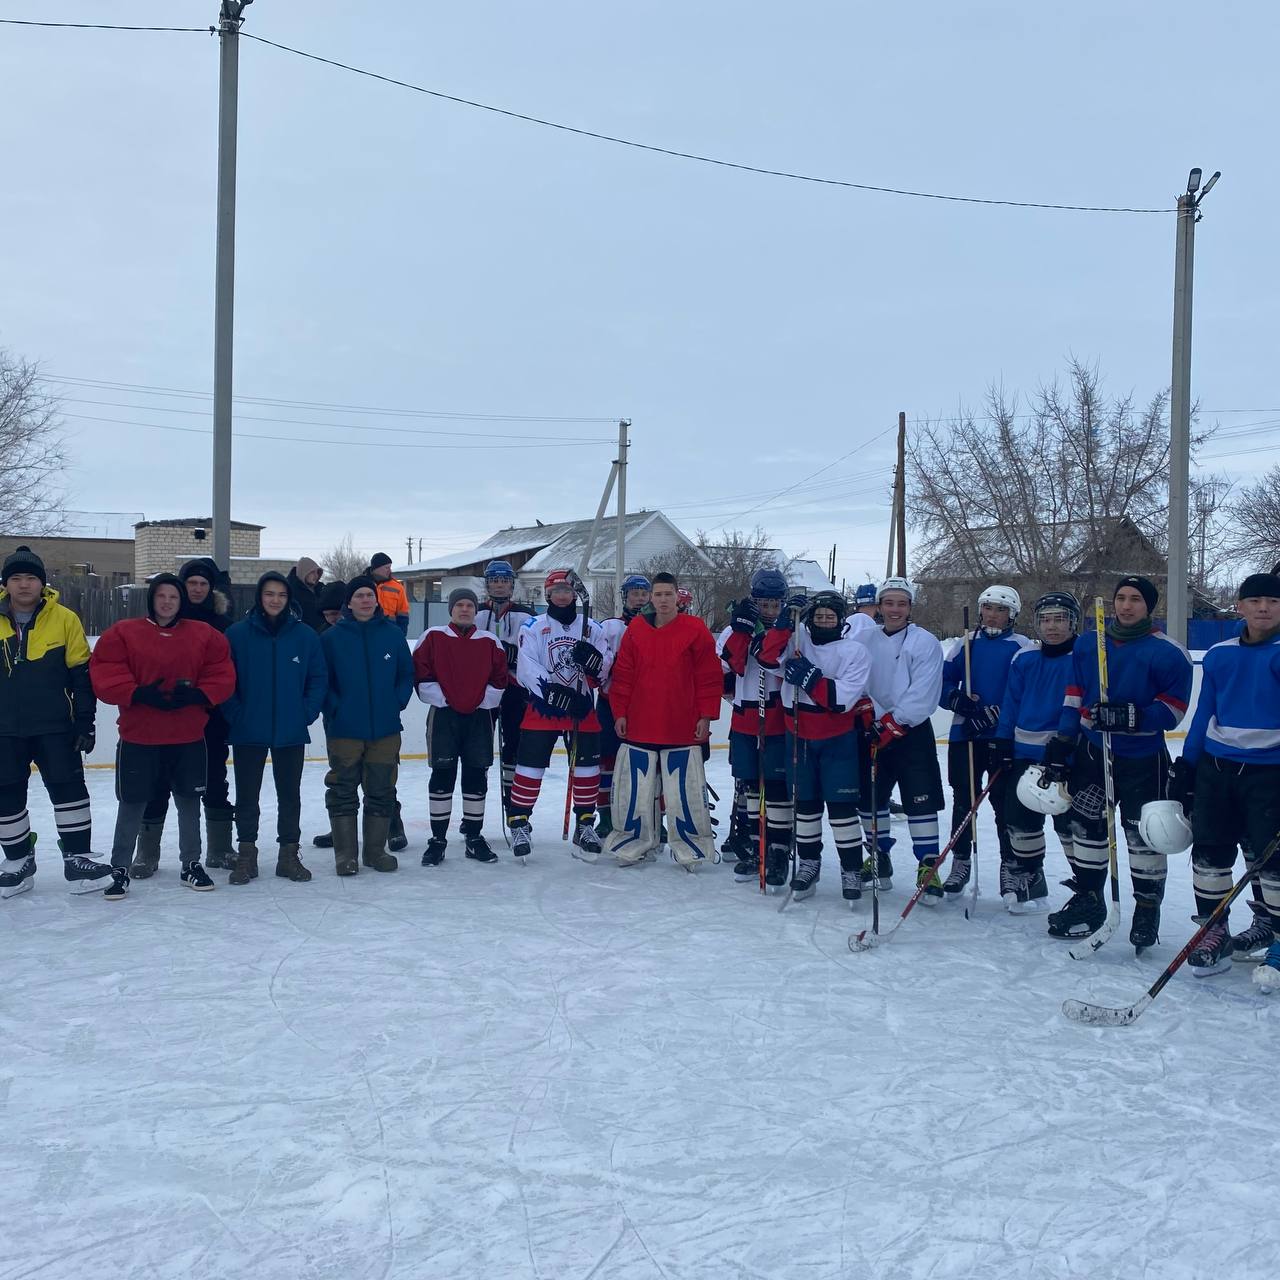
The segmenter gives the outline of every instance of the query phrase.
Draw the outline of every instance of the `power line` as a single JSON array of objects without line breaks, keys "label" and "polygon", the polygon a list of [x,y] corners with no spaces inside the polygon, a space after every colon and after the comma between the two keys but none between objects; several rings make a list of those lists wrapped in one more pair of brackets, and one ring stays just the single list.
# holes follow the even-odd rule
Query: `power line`
[{"label": "power line", "polygon": [[124,31],[139,32],[174,32],[208,34],[214,30],[210,27],[188,27],[145,25],[135,25],[27,20],[0,18],[0,24],[25,26],[30,27]]}]

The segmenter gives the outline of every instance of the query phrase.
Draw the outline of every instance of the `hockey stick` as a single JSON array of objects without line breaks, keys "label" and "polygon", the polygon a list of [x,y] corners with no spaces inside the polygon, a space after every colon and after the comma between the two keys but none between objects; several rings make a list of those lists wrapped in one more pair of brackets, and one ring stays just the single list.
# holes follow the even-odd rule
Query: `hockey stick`
[{"label": "hockey stick", "polygon": [[[1108,845],[1108,862],[1110,882],[1110,903],[1106,920],[1100,928],[1068,951],[1072,959],[1085,959],[1100,950],[1116,932],[1121,921],[1117,839],[1115,824],[1115,800],[1111,736],[1109,732],[1102,732],[1103,767]],[[1108,669],[1106,649],[1104,601],[1101,597],[1095,597],[1095,629],[1098,659],[1099,701],[1106,702],[1108,694]]]},{"label": "hockey stick", "polygon": [[[797,868],[797,795],[800,711],[802,690],[795,686],[793,698],[794,731],[792,736],[789,786],[790,790],[791,810],[789,849],[789,862],[791,874],[786,894],[778,909],[780,914],[791,901],[794,891],[792,886]],[[800,610],[794,607],[791,612],[793,636],[799,625]],[[800,652],[797,643],[796,652]]]},{"label": "hockey stick", "polygon": [[[572,808],[573,786],[578,753],[580,729],[580,718],[575,716],[569,746],[568,774],[562,832],[562,841],[568,841]],[[590,617],[590,599],[585,585],[577,574],[571,568],[567,574],[566,580],[578,598],[582,612],[581,639],[587,639]],[[581,672],[575,679],[575,690],[581,692]]]},{"label": "hockey stick", "polygon": [[[970,903],[964,914],[968,920],[975,914],[979,893],[979,852],[978,827],[976,821],[972,825],[970,862],[971,872]],[[971,652],[970,611],[967,605],[963,609],[965,694],[972,701],[973,690]],[[969,796],[973,797],[976,793],[975,747],[971,729],[966,721],[966,732],[968,736],[968,772]]]},{"label": "hockey stick", "polygon": [[[873,874],[870,882],[872,898],[872,935],[878,938],[880,921],[879,878],[878,806],[877,801],[878,777],[878,746],[874,736],[874,726],[869,740],[870,780],[870,795],[872,822],[872,844]],[[851,936],[850,945],[852,950],[853,941]]]},{"label": "hockey stick", "polygon": [[[508,817],[509,793],[503,784],[505,737],[503,723],[501,699],[495,715],[498,752],[500,803],[502,814],[502,827],[505,841],[508,848],[512,848],[512,842]],[[502,646],[501,622],[510,610],[510,601],[506,602],[506,606],[500,615],[497,609],[497,603],[490,597],[490,612],[493,631],[498,643]],[[508,668],[509,674],[513,679],[515,673]]]},{"label": "hockey stick", "polygon": [[1273,859],[1280,848],[1280,833],[1269,844],[1263,855],[1230,890],[1142,997],[1133,1004],[1125,1007],[1107,1007],[1070,999],[1063,1003],[1062,1012],[1070,1020],[1087,1026],[1121,1026],[1133,1024],[1154,1000],[1210,929],[1225,917],[1231,905],[1252,882],[1254,875]]},{"label": "hockey stick", "polygon": [[[873,914],[873,932],[865,930],[848,938],[849,949],[857,954],[888,942],[923,896],[928,884],[927,880],[920,883],[893,925],[883,934],[879,933]],[[973,806],[938,857],[936,867],[940,868],[969,824],[975,822],[978,810],[1003,771],[1002,766],[994,772],[981,792],[976,798]],[[873,779],[875,768],[873,755]]]},{"label": "hockey stick", "polygon": [[760,673],[758,691],[757,760],[758,811],[758,876],[760,893],[766,893],[765,866],[767,847],[767,822],[765,788],[766,734],[766,690],[767,672],[757,659],[757,665]]}]

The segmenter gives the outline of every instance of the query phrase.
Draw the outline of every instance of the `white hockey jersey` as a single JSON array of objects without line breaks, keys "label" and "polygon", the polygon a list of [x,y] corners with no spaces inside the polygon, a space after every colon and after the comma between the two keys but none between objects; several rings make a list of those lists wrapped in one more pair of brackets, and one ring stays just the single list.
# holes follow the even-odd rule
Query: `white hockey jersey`
[{"label": "white hockey jersey", "polygon": [[932,634],[910,622],[905,628],[888,636],[882,628],[864,632],[864,641],[871,655],[871,668],[868,692],[873,699],[877,718],[890,713],[904,729],[927,722],[940,703],[943,673],[943,651],[940,643]]}]

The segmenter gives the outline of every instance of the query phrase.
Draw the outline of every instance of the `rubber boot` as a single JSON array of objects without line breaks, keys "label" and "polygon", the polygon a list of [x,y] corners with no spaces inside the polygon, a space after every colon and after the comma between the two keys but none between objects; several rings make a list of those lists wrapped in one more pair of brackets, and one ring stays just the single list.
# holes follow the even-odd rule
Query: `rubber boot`
[{"label": "rubber boot", "polygon": [[407,847],[408,842],[401,814],[401,806],[397,800],[394,816],[391,820],[387,846],[393,852],[401,851]]},{"label": "rubber boot", "polygon": [[232,885],[243,885],[258,877],[258,849],[256,843],[243,841],[239,845],[237,854],[228,883]]},{"label": "rubber boot", "polygon": [[386,850],[386,843],[392,820],[388,816],[371,814],[366,810],[363,816],[363,847],[362,860],[365,866],[380,872],[392,872],[398,869],[398,859]]},{"label": "rubber boot", "polygon": [[333,848],[333,838],[332,831],[329,831],[313,838],[313,846],[317,848]]},{"label": "rubber boot", "polygon": [[161,841],[164,828],[164,821],[158,822],[143,822],[138,835],[134,859],[127,871],[131,879],[146,879],[154,875],[158,869]]},{"label": "rubber boot", "polygon": [[300,861],[298,844],[281,844],[279,847],[275,875],[296,882],[306,882],[312,879],[311,873]]},{"label": "rubber boot", "polygon": [[359,870],[359,854],[357,829],[358,819],[356,814],[331,816],[331,827],[335,859],[335,868],[337,876],[355,876]]},{"label": "rubber boot", "polygon": [[231,818],[213,817],[206,811],[205,817],[206,833],[206,855],[204,861],[206,869],[228,869],[233,866],[236,855],[232,842],[233,824]]}]

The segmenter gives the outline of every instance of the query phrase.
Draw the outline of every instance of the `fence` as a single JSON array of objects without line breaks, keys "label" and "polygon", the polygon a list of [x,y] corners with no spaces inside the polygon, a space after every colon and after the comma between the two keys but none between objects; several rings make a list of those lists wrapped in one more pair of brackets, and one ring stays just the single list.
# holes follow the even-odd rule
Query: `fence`
[{"label": "fence", "polygon": [[[59,593],[60,602],[78,615],[87,635],[100,635],[113,624],[125,618],[138,617],[145,615],[147,589],[145,585],[110,587],[93,584],[82,578],[66,578],[50,574],[49,585]],[[235,584],[230,589],[232,618],[241,618],[252,608],[256,597],[256,585]]]}]

